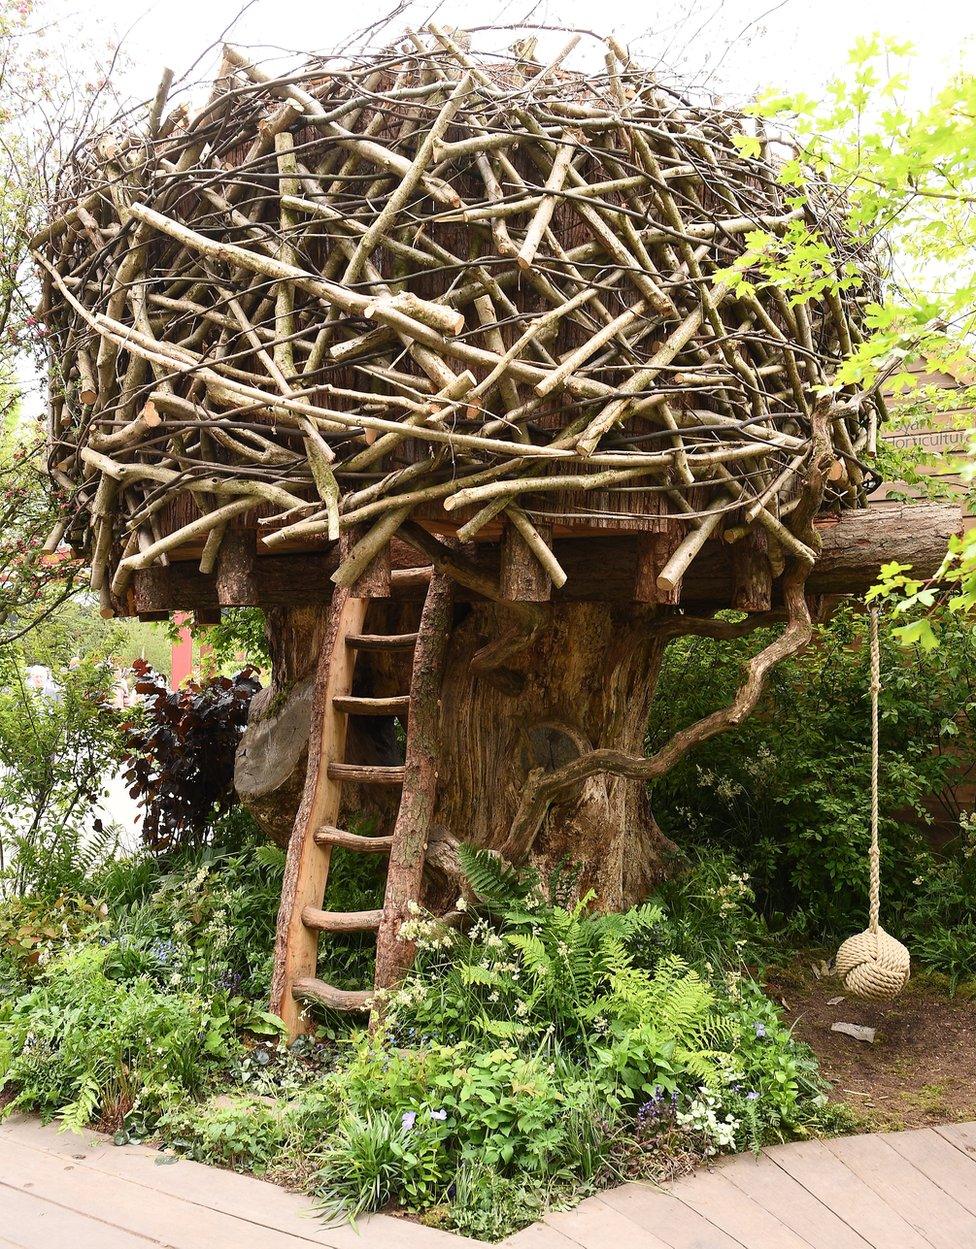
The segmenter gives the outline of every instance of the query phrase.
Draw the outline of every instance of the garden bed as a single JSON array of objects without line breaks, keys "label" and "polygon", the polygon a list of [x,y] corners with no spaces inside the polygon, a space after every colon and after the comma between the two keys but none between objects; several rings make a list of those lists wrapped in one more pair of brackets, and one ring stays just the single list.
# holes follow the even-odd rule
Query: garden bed
[{"label": "garden bed", "polygon": [[[808,956],[782,969],[773,970],[766,981],[770,996],[783,1004],[786,1018],[793,1023],[796,1036],[814,1049],[823,1078],[830,1083],[832,1100],[846,1104],[871,1131],[926,1127],[976,1118],[976,1003],[964,988],[950,997],[935,978],[917,977],[895,1001],[883,1004],[861,1001],[844,993],[836,979],[818,977]],[[876,1029],[874,1042],[868,1043],[831,1029],[839,1021]]]}]

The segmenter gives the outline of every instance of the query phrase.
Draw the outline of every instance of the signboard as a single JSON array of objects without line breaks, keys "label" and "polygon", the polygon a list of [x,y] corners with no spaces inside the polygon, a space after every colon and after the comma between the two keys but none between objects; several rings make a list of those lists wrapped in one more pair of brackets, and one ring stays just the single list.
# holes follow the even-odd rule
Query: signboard
[{"label": "signboard", "polygon": [[[968,449],[976,434],[976,409],[968,408],[946,412],[935,412],[927,416],[915,411],[919,405],[919,395],[902,393],[885,395],[892,421],[881,429],[885,441],[893,447],[918,448],[928,456],[937,457],[932,462],[919,464],[919,471],[926,476],[936,478],[950,498],[955,495],[961,498],[970,488],[961,475],[962,464],[968,459]],[[927,497],[920,487],[900,481],[886,481],[870,497],[870,503]],[[925,372],[918,368],[920,386],[934,386],[957,393],[974,384],[973,377],[957,378],[943,372]],[[912,410],[912,415],[899,416],[899,408]]]}]

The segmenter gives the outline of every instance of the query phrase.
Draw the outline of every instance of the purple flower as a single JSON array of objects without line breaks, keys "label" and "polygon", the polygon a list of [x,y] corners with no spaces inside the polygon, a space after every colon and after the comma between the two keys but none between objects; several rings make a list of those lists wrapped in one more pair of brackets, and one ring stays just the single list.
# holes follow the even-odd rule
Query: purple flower
[{"label": "purple flower", "polygon": [[755,1022],[755,1036],[758,1038],[764,1038],[766,1035],[766,1028],[764,1024],[760,1022]]},{"label": "purple flower", "polygon": [[446,1110],[442,1109],[430,1111],[430,1117],[435,1120],[442,1121],[446,1120],[447,1116]]},{"label": "purple flower", "polygon": [[745,1094],[746,1099],[751,1101],[759,1099],[759,1094],[756,1090],[751,1090]]},{"label": "purple flower", "polygon": [[403,1113],[401,1120],[402,1128],[406,1131],[410,1131],[414,1126],[417,1117],[417,1113],[413,1111],[408,1111]]}]

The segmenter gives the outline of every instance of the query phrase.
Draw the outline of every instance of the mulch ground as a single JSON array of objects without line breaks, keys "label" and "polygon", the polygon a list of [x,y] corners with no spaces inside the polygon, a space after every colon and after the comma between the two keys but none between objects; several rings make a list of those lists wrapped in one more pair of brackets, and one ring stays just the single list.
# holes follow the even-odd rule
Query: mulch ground
[{"label": "mulch ground", "polygon": [[[869,1003],[844,994],[843,986],[834,978],[818,976],[819,960],[811,957],[770,973],[766,985],[773,999],[781,1002],[797,1036],[813,1048],[835,1100],[848,1104],[871,1130],[894,1130],[976,1119],[976,1002],[959,995],[952,997],[922,978],[915,978],[897,999],[884,1005]],[[875,1041],[871,1044],[831,1030],[838,1021],[875,1028]]]}]

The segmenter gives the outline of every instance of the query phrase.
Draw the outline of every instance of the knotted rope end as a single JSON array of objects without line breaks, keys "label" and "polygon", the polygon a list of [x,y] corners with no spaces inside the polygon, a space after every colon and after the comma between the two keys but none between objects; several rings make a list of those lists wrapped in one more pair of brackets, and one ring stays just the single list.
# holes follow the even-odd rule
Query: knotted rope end
[{"label": "knotted rope end", "polygon": [[870,929],[846,939],[838,950],[835,963],[835,973],[853,995],[870,1000],[881,1001],[892,999],[905,987],[910,975],[910,954],[906,947],[879,926],[875,932]]}]

